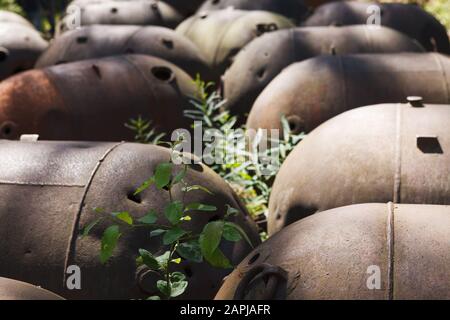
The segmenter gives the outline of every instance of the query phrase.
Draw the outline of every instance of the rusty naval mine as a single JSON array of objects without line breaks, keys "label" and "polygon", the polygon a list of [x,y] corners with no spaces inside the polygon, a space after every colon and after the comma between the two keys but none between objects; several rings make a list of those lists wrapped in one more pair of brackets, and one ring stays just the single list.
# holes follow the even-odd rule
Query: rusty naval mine
[{"label": "rusty naval mine", "polygon": [[82,60],[98,58],[123,54],[137,54],[148,55],[160,58],[172,63],[184,70],[194,79],[198,73],[205,80],[214,80],[204,58],[196,46],[187,39],[167,28],[154,26],[133,26],[93,25],[79,28],[65,33],[53,41],[49,47],[40,57],[36,65],[37,68]]},{"label": "rusty naval mine", "polygon": [[321,55],[339,55],[363,53],[389,53],[412,52],[424,52],[423,47],[417,42],[397,31],[386,27],[373,28],[365,25],[357,25],[353,26],[333,27],[304,27],[281,30],[265,34],[251,42],[240,51],[223,77],[223,87],[224,97],[227,102],[227,107],[235,113],[243,115],[249,112],[257,97],[270,82],[284,69],[293,63],[298,62]]},{"label": "rusty naval mine", "polygon": [[291,223],[319,211],[357,203],[384,202],[392,201],[397,203],[450,205],[450,105],[440,105],[426,104],[418,97],[409,97],[409,104],[386,104],[363,107],[348,111],[326,122],[311,132],[303,141],[298,144],[283,164],[275,180],[269,206],[268,228],[270,233],[274,233]]},{"label": "rusty naval mine", "polygon": [[134,133],[123,125],[131,118],[136,118],[140,115],[146,119],[153,119],[154,127],[163,132],[168,132],[180,128],[189,128],[189,121],[183,115],[183,109],[189,106],[189,100],[196,95],[196,88],[192,79],[183,70],[168,62],[154,57],[139,55],[125,55],[63,64],[29,71],[3,81],[0,85],[0,139],[17,139],[21,134],[38,133],[41,139],[52,140],[80,140],[99,141],[134,140]]},{"label": "rusty naval mine", "polygon": [[241,300],[245,299],[268,300],[284,299],[295,300],[322,299],[374,299],[378,300],[411,299],[450,299],[450,246],[448,231],[450,227],[450,206],[378,203],[353,205],[329,210],[312,215],[289,226],[274,235],[248,255],[226,280],[216,296],[216,300],[229,299]]},{"label": "rusty naval mine", "polygon": [[216,73],[220,77],[231,64],[236,54],[248,43],[262,34],[280,29],[290,28],[295,25],[288,19],[280,15],[264,11],[247,11],[241,10],[227,9],[223,10],[198,13],[184,21],[177,27],[176,32],[188,38],[195,43],[203,54],[208,64]]},{"label": "rusty naval mine", "polygon": [[63,298],[49,291],[36,286],[31,285],[31,284],[11,279],[0,277],[0,300],[63,300]]},{"label": "rusty naval mine", "polygon": [[221,10],[223,10],[231,7],[238,10],[246,10],[250,11],[255,10],[260,10],[272,12],[285,16],[291,19],[295,22],[298,23],[303,20],[308,16],[308,9],[303,0],[257,0],[259,1],[251,0],[206,0],[198,10],[199,13]]},{"label": "rusty naval mine", "polygon": [[247,120],[247,127],[254,129],[281,129],[280,118],[284,115],[287,119],[293,132],[309,132],[325,121],[345,111],[362,106],[380,103],[405,102],[408,95],[421,96],[425,103],[450,104],[449,86],[450,82],[450,57],[445,55],[433,53],[397,53],[395,54],[365,54],[337,56],[321,56],[290,65],[271,81],[258,97],[253,106]]},{"label": "rusty naval mine", "polygon": [[29,69],[32,69],[36,61],[42,52],[46,49],[48,45],[47,41],[43,39],[39,32],[26,20],[22,16],[5,11],[0,11],[0,82],[10,76]]},{"label": "rusty naval mine", "polygon": [[[120,209],[132,212],[137,218],[143,216],[152,208],[161,213],[168,201],[168,191],[152,187],[135,197],[134,192],[153,172],[158,163],[170,161],[170,149],[156,146],[129,143],[57,142],[31,142],[2,140],[0,144],[1,161],[0,166],[0,254],[8,259],[0,259],[0,275],[39,285],[68,299],[143,299],[157,292],[154,273],[145,267],[136,270],[136,259],[139,248],[149,248],[150,252],[166,251],[159,238],[149,238],[147,229],[136,229],[123,235],[116,252],[106,266],[101,263],[99,257],[101,230],[94,231],[87,237],[81,237],[81,230],[96,218],[95,207],[110,211]],[[247,212],[229,186],[220,177],[207,167],[197,164],[188,168],[186,182],[190,185],[201,185],[210,190],[213,195],[200,191],[193,191],[186,195],[186,201],[210,204],[218,208],[217,212],[201,212],[186,225],[187,229],[199,232],[207,222],[221,217],[226,211],[227,204],[239,211],[239,215],[233,218],[247,233],[254,245],[259,244],[259,237]],[[189,277],[190,284],[184,299],[206,299],[214,297],[229,269],[216,269],[205,263],[194,263],[186,261],[179,266]],[[223,242],[222,252],[236,264],[252,250],[247,242]],[[65,286],[66,268],[71,265],[78,265],[82,271],[82,290],[68,290]],[[181,190],[174,190],[174,197],[181,197]]]},{"label": "rusty naval mine", "polygon": [[59,24],[58,35],[80,26],[93,25],[153,25],[174,28],[183,20],[183,16],[174,8],[163,1],[151,0],[128,1],[106,0],[96,0],[92,1],[88,0],[75,0],[68,6],[66,14]]},{"label": "rusty naval mine", "polygon": [[333,25],[337,26],[361,24],[378,24],[395,29],[415,39],[421,43],[423,47],[429,51],[435,51],[450,54],[450,44],[448,35],[446,29],[435,17],[414,4],[361,2],[355,1],[337,1],[320,5],[307,20],[302,24],[305,26],[324,26]]}]

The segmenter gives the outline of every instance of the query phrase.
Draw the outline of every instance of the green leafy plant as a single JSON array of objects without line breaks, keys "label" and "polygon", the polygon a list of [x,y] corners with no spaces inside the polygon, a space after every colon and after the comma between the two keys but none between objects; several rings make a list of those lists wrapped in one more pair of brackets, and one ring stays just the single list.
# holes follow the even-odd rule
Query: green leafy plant
[{"label": "green leafy plant", "polygon": [[[284,115],[281,119],[282,127],[281,139],[269,139],[269,147],[259,155],[263,158],[278,159],[278,162],[268,165],[252,160],[252,152],[256,151],[245,148],[238,150],[238,156],[230,161],[225,160],[223,164],[214,164],[210,167],[228,182],[243,201],[251,215],[257,219],[263,218],[268,212],[268,200],[270,195],[272,182],[279,169],[279,167],[296,145],[306,135],[293,133]],[[185,115],[195,121],[201,122],[204,129],[213,129],[218,130],[223,138],[219,144],[215,146],[215,151],[221,154],[212,156],[222,158],[227,154],[235,152],[235,142],[240,139],[245,139],[242,135],[245,126],[237,126],[237,117],[232,115],[224,107],[225,102],[217,92],[207,93],[213,84],[204,82],[197,76],[195,83],[197,87],[197,97],[191,101],[194,109],[185,111]],[[259,142],[257,137],[261,137],[258,132],[254,141],[255,146]],[[205,142],[207,148],[211,143]]]},{"label": "green leafy plant", "polygon": [[[199,264],[204,261],[217,268],[232,268],[232,264],[220,249],[220,244],[224,241],[238,242],[244,239],[252,246],[251,242],[242,227],[229,220],[239,211],[227,205],[224,218],[207,223],[199,235],[186,228],[186,222],[195,219],[195,215],[204,212],[212,212],[218,210],[215,206],[199,203],[184,203],[185,195],[191,191],[198,190],[210,193],[206,188],[195,185],[188,185],[185,179],[187,172],[187,165],[175,165],[170,162],[159,163],[153,175],[142,183],[133,194],[136,195],[153,186],[160,190],[168,190],[169,200],[165,207],[163,212],[158,212],[152,207],[144,217],[136,218],[129,211],[107,212],[99,208],[94,209],[101,216],[84,228],[83,235],[85,236],[100,222],[106,219],[112,224],[103,231],[101,240],[100,259],[102,263],[106,263],[111,257],[123,233],[130,229],[137,228],[149,228],[149,237],[160,237],[163,245],[169,249],[161,255],[157,255],[143,248],[139,249],[136,261],[138,266],[144,265],[159,276],[156,285],[160,294],[153,296],[148,299],[170,299],[182,295],[188,286],[188,281],[182,272],[174,271],[174,266],[179,264],[185,259]],[[172,189],[181,185],[182,194],[181,199],[175,199]],[[161,219],[168,222],[161,224]],[[176,167],[182,167],[178,171]]]},{"label": "green leafy plant", "polygon": [[[193,120],[193,127],[200,122],[204,130],[216,130],[222,139],[212,142],[204,142],[204,149],[214,150],[214,154],[204,154],[202,159],[213,158],[223,159],[222,163],[213,163],[209,166],[228,182],[243,202],[251,215],[255,220],[264,221],[268,211],[268,201],[270,196],[272,183],[281,165],[292,150],[305,135],[293,133],[285,117],[281,117],[282,130],[280,139],[270,139],[268,148],[259,153],[259,158],[277,159],[276,163],[265,164],[254,160],[255,150],[249,150],[245,147],[236,149],[236,141],[245,141],[244,126],[239,126],[236,116],[231,115],[230,111],[224,108],[225,100],[215,91],[211,90],[215,85],[211,82],[205,82],[197,75],[195,82],[197,90],[196,95],[190,100],[193,108],[185,111],[185,116]],[[127,126],[134,131],[137,137],[153,132],[149,125],[143,128],[143,133],[132,126]],[[260,136],[258,131],[254,140],[255,145],[259,143]],[[264,231],[261,236],[265,239]],[[231,154],[233,158],[226,158]],[[136,141],[143,141],[141,138]]]},{"label": "green leafy plant", "polygon": [[158,133],[152,126],[152,122],[148,120],[143,119],[140,114],[136,119],[132,119],[124,126],[131,130],[136,134],[134,138],[136,142],[142,143],[159,144],[161,143],[162,139],[165,135],[165,133]]},{"label": "green leafy plant", "polygon": [[21,15],[25,15],[24,14],[22,7],[14,0],[0,0],[0,8],[1,10],[5,10],[17,13]]}]

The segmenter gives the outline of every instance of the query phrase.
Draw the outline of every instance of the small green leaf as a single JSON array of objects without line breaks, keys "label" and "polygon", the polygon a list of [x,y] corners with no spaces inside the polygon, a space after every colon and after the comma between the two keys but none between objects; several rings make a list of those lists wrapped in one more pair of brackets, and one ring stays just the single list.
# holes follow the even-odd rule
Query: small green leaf
[{"label": "small green leaf", "polygon": [[139,253],[141,258],[142,258],[142,263],[146,265],[148,267],[153,270],[157,270],[160,268],[160,264],[159,263],[153,255],[148,251],[144,249],[139,249]]},{"label": "small green leaf", "polygon": [[210,264],[214,267],[219,268],[233,268],[233,267],[230,262],[225,256],[219,248],[217,248],[213,253],[208,255],[207,257],[205,254],[205,258],[208,262]]},{"label": "small green leaf", "polygon": [[173,201],[175,202],[170,202],[165,209],[164,213],[169,222],[174,225],[180,222],[181,217],[182,219],[183,213],[183,204],[179,201]]},{"label": "small green leaf", "polygon": [[160,189],[161,189],[167,186],[170,182],[171,175],[173,163],[160,163],[156,168],[154,178],[155,185]]},{"label": "small green leaf", "polygon": [[169,245],[173,243],[179,239],[187,233],[187,232],[179,227],[175,227],[165,232],[165,233],[163,237],[163,244],[165,245]]},{"label": "small green leaf", "polygon": [[146,215],[137,220],[137,221],[142,223],[145,224],[153,224],[158,220],[158,216],[157,212],[153,209],[151,209]]},{"label": "small green leaf", "polygon": [[141,186],[138,187],[134,193],[134,195],[138,195],[139,194],[150,187],[154,182],[154,178],[152,177],[142,183]]},{"label": "small green leaf", "polygon": [[103,218],[99,218],[97,219],[86,226],[83,230],[82,237],[84,237],[88,236],[89,233],[95,225],[97,225],[102,219],[103,221]]},{"label": "small green leaf", "polygon": [[218,210],[217,209],[215,206],[202,204],[200,203],[191,203],[186,206],[185,211],[195,210],[202,211],[206,211],[210,212]]},{"label": "small green leaf", "polygon": [[223,238],[229,241],[236,242],[241,240],[242,238],[241,234],[240,233],[233,225],[226,223],[224,225]]},{"label": "small green leaf", "polygon": [[162,299],[160,297],[155,295],[156,296],[151,296],[146,299],[149,300],[157,300],[155,301],[160,300]]},{"label": "small green leaf", "polygon": [[158,290],[166,296],[169,297],[171,296],[171,288],[170,284],[166,283],[168,282],[164,280],[158,280],[157,282],[157,286]]},{"label": "small green leaf", "polygon": [[97,213],[104,213],[104,209],[98,207],[94,207],[93,210]]},{"label": "small green leaf", "polygon": [[129,213],[130,212],[124,211],[122,212],[113,212],[112,215],[113,216],[118,219],[128,224],[128,225],[132,225],[133,223],[133,219]]},{"label": "small green leaf", "polygon": [[227,204],[226,206],[227,210],[226,214],[227,218],[229,216],[234,216],[238,214],[239,214],[239,210],[236,209]]},{"label": "small green leaf", "polygon": [[173,259],[170,261],[176,264],[180,264],[181,262],[181,258],[175,258],[177,259]]},{"label": "small green leaf", "polygon": [[225,224],[228,226],[232,227],[237,230],[240,234],[246,241],[250,246],[251,247],[253,248],[253,245],[251,241],[246,233],[240,226],[235,223],[231,222],[226,222]]},{"label": "small green leaf", "polygon": [[191,185],[193,186],[189,186],[182,189],[184,190],[182,191],[189,192],[196,190],[200,190],[212,195],[214,194],[206,188],[202,186],[198,185]]},{"label": "small green leaf", "polygon": [[202,253],[206,257],[212,255],[219,245],[222,237],[224,224],[224,221],[213,221],[206,224],[200,236],[199,241]]},{"label": "small green leaf", "polygon": [[101,241],[101,248],[100,259],[103,264],[107,262],[112,255],[113,252],[121,235],[118,225],[113,225],[109,227],[104,231]]},{"label": "small green leaf", "polygon": [[174,272],[170,274],[170,278],[172,282],[177,282],[182,281],[186,279],[186,277],[183,273],[179,272]]},{"label": "small green leaf", "polygon": [[202,252],[201,251],[199,242],[195,240],[190,240],[192,241],[180,243],[177,247],[176,252],[183,258],[197,263],[201,263],[203,260]]},{"label": "small green leaf", "polygon": [[170,256],[170,251],[166,251],[165,253],[155,258],[158,262],[162,270],[166,270],[169,262]]},{"label": "small green leaf", "polygon": [[182,170],[176,174],[174,178],[173,179],[172,183],[173,185],[177,184],[183,180],[186,175],[187,171],[187,167],[185,165]]},{"label": "small green leaf", "polygon": [[188,282],[186,281],[179,281],[175,282],[172,282],[171,287],[170,297],[177,297],[183,294],[185,291],[188,285]]},{"label": "small green leaf", "polygon": [[155,237],[165,233],[167,231],[163,229],[157,229],[150,232],[150,237]]}]

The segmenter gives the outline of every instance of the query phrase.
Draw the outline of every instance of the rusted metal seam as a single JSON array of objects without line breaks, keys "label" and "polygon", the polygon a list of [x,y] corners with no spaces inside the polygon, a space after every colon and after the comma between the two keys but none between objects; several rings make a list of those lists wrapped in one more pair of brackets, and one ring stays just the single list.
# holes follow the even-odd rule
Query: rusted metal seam
[{"label": "rusted metal seam", "polygon": [[397,103],[396,112],[396,121],[395,146],[394,155],[395,157],[394,162],[395,170],[394,175],[393,202],[396,203],[401,203],[401,134],[402,112],[402,105]]},{"label": "rusted metal seam", "polygon": [[450,89],[449,84],[446,77],[446,73],[444,68],[439,58],[438,54],[434,53],[432,55],[439,66],[443,77],[446,89],[447,97],[447,102],[450,103]]},{"label": "rusted metal seam", "polygon": [[247,16],[244,14],[240,16],[235,20],[229,21],[228,23],[223,30],[217,37],[220,39],[214,51],[213,57],[212,61],[211,61],[213,65],[216,65],[217,61],[217,57],[219,54],[220,48],[222,44],[225,39],[224,39],[228,32],[233,26],[233,24],[237,24],[236,22],[243,19],[243,18]]},{"label": "rusted metal seam", "polygon": [[76,241],[78,237],[78,226],[86,197],[95,175],[98,171],[101,165],[109,154],[114,150],[121,145],[125,143],[124,141],[116,144],[110,147],[103,155],[98,161],[92,172],[86,185],[81,199],[77,213],[74,217],[72,227],[72,231],[66,251],[66,255],[64,267],[63,283],[63,287],[65,288],[66,278],[67,275],[65,271],[66,271],[71,259],[72,259],[72,255],[75,251],[75,247]]},{"label": "rusted metal seam", "polygon": [[133,31],[129,36],[128,38],[123,45],[121,51],[124,51],[129,48],[129,44],[137,34],[141,32],[144,28],[140,27],[138,27],[137,30]]},{"label": "rusted metal seam", "polygon": [[386,205],[388,206],[387,225],[387,243],[388,255],[387,282],[388,296],[388,300],[393,300],[394,296],[394,217],[395,203],[390,202]]}]

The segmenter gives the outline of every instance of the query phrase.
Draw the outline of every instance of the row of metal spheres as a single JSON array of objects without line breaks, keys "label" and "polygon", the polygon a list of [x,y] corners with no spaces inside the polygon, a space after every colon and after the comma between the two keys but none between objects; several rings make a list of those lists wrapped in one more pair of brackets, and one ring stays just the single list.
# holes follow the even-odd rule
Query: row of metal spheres
[{"label": "row of metal spheres", "polygon": [[[179,22],[172,14],[181,1],[75,1],[82,9],[82,28],[69,31],[63,29],[44,52],[37,44],[43,41],[27,22],[6,13],[0,15],[0,30],[8,27],[12,44],[2,43],[0,70],[3,80],[0,84],[0,139],[18,139],[21,134],[36,133],[49,142],[0,141],[0,233],[5,240],[0,242],[0,254],[9,258],[0,261],[0,276],[33,283],[69,299],[144,298],[156,292],[150,270],[135,268],[134,254],[141,247],[162,251],[161,244],[136,231],[127,238],[106,269],[97,258],[101,233],[82,238],[78,232],[91,221],[91,207],[120,208],[144,216],[149,205],[162,210],[168,194],[151,188],[137,198],[131,194],[154,170],[157,164],[170,158],[168,148],[124,143],[64,142],[60,140],[107,141],[132,140],[132,134],[122,123],[139,115],[153,120],[160,130],[168,132],[179,127],[190,128],[183,114],[196,90],[192,80],[198,72],[204,79],[220,82],[230,111],[244,116],[249,111],[248,128],[280,128],[280,115],[285,114],[294,132],[310,132],[286,160],[276,178],[270,202],[268,225],[271,238],[254,250],[243,243],[222,248],[235,264],[241,263],[220,288],[226,272],[201,264],[184,263],[181,267],[190,278],[186,299],[236,299],[257,298],[318,299],[357,298],[363,299],[450,298],[449,202],[450,194],[450,71],[449,42],[444,28],[432,16],[412,5],[382,4],[381,28],[356,25],[367,23],[367,3],[339,2],[323,5],[308,16],[300,1],[207,1],[197,14],[181,23],[175,31],[160,26],[173,27]],[[205,186],[215,194],[191,193],[189,201],[213,204],[220,208],[229,203],[241,211],[235,221],[246,230],[255,246],[260,242],[254,225],[240,201],[225,182],[205,166],[192,166],[188,171],[188,182]],[[83,271],[83,290],[68,290],[64,285],[67,265],[78,264]],[[381,289],[369,290],[366,285],[368,266],[379,266],[382,276]],[[21,284],[0,282],[0,295],[20,297]],[[224,212],[205,215],[190,226],[195,230]],[[237,9],[265,10],[274,12],[249,11],[222,9],[231,4]],[[180,17],[195,11],[195,7],[183,8]],[[36,63],[36,69],[21,73]],[[308,27],[293,28],[299,22]]]}]

